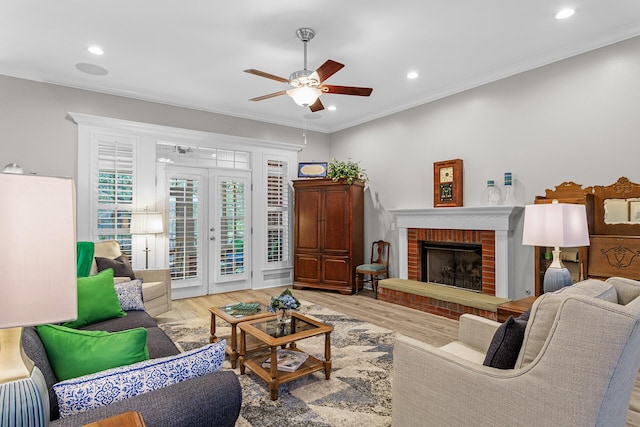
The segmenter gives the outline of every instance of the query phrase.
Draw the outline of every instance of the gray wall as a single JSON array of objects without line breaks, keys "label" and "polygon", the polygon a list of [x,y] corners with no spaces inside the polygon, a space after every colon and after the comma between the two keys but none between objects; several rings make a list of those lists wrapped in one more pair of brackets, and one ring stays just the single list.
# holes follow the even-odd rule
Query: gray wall
[{"label": "gray wall", "polygon": [[[586,186],[613,184],[621,175],[640,183],[640,38],[635,38],[505,79],[343,131],[331,134],[331,156],[341,159],[358,158],[370,177],[365,214],[366,242],[382,238],[397,243],[397,234],[392,228],[394,218],[387,210],[397,208],[428,208],[433,206],[433,162],[457,158],[464,159],[464,206],[484,206],[486,180],[493,179],[502,184],[504,171],[513,172],[520,204],[531,203],[536,195],[565,181],[572,181]],[[521,247],[517,255],[517,286],[524,297],[524,290],[533,288],[532,248]],[[397,273],[397,250],[392,246],[393,258],[392,275]]]},{"label": "gray wall", "polygon": [[[191,129],[258,139],[299,144],[302,140],[302,131],[299,129],[165,105],[31,81],[4,76],[0,76],[0,161],[0,168],[11,161],[21,164],[26,171],[45,175],[66,176],[76,177],[77,149],[77,126],[66,118],[68,112],[74,112],[134,121]],[[308,144],[300,154],[300,158],[307,160],[328,158],[329,148],[329,135],[307,131]]]}]

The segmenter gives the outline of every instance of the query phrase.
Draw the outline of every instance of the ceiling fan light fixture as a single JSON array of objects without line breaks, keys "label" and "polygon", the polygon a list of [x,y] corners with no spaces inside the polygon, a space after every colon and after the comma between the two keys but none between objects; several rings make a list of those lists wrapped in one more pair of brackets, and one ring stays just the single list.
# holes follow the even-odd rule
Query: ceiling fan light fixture
[{"label": "ceiling fan light fixture", "polygon": [[287,95],[293,99],[295,103],[303,107],[307,107],[315,103],[322,93],[320,89],[316,87],[306,86],[292,88],[286,91]]},{"label": "ceiling fan light fixture", "polygon": [[320,84],[320,80],[317,72],[305,69],[297,71],[291,74],[289,78],[289,82],[292,86],[296,87],[311,86],[316,86]]}]

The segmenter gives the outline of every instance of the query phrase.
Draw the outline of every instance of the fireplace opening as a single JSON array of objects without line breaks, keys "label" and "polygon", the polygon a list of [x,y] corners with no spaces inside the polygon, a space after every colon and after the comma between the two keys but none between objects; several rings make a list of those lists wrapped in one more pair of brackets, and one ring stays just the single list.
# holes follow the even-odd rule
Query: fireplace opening
[{"label": "fireplace opening", "polygon": [[450,243],[421,241],[421,281],[446,285],[481,292],[482,288],[482,246],[474,244]]}]

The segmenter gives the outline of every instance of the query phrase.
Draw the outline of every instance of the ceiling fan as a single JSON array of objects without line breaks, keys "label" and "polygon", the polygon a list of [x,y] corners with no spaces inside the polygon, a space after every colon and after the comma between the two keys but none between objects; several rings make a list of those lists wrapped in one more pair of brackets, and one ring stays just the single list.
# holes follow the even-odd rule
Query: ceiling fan
[{"label": "ceiling fan", "polygon": [[327,85],[322,83],[345,66],[345,65],[332,60],[328,60],[315,71],[307,70],[307,44],[315,35],[315,31],[309,28],[301,28],[296,31],[297,37],[304,43],[304,69],[292,73],[288,79],[254,69],[243,70],[248,73],[267,78],[291,85],[292,88],[250,99],[252,101],[259,101],[282,95],[288,95],[299,105],[305,107],[309,107],[313,113],[325,109],[319,97],[324,93],[363,96],[369,96],[372,92],[373,88]]}]

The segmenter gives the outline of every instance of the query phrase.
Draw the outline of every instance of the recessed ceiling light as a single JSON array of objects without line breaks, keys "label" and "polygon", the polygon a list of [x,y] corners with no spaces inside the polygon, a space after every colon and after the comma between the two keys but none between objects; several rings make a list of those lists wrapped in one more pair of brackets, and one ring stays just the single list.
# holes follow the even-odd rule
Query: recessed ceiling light
[{"label": "recessed ceiling light", "polygon": [[561,20],[566,19],[574,15],[575,11],[575,10],[570,8],[567,8],[560,10],[555,16],[556,19]]},{"label": "recessed ceiling light", "polygon": [[88,48],[88,50],[89,52],[95,55],[103,55],[104,53],[104,52],[100,47],[96,46],[92,46]]},{"label": "recessed ceiling light", "polygon": [[407,79],[415,79],[420,75],[417,72],[413,71],[411,71],[406,75]]},{"label": "recessed ceiling light", "polygon": [[328,106],[327,109],[330,111],[336,111],[337,109],[338,108],[334,105],[330,105],[332,106]]}]

